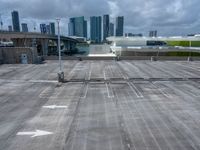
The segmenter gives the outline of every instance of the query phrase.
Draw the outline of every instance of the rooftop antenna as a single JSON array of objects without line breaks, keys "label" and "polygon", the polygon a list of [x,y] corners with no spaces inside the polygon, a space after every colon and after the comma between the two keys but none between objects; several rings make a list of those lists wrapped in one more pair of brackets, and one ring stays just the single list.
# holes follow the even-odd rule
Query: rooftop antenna
[{"label": "rooftop antenna", "polygon": [[1,30],[3,30],[3,23],[2,18],[0,13],[0,20]]}]

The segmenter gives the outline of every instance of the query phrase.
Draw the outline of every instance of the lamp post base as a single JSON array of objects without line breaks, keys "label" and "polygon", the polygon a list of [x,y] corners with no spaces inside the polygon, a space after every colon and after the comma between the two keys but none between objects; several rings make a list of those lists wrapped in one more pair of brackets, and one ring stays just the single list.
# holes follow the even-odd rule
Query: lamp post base
[{"label": "lamp post base", "polygon": [[193,58],[192,57],[188,57],[188,62],[191,61],[193,61]]},{"label": "lamp post base", "polygon": [[62,82],[63,84],[64,80],[64,72],[59,72],[58,75],[58,82]]}]

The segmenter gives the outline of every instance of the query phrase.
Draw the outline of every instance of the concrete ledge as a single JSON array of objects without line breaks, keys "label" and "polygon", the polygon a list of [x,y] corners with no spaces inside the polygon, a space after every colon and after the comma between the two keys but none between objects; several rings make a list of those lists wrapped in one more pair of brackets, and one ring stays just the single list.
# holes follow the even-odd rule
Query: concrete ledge
[{"label": "concrete ledge", "polygon": [[[151,61],[153,57],[153,60],[160,61],[188,61],[188,57],[175,57],[159,56],[160,57],[152,56],[123,56],[119,57],[119,60],[147,60]],[[117,60],[117,57],[97,57],[81,56],[64,56],[63,55],[62,60],[80,60],[78,61],[85,60]],[[44,59],[47,60],[58,60],[58,56],[45,56]],[[193,60],[194,61],[200,61],[200,57],[191,57],[189,58]]]},{"label": "concrete ledge", "polygon": [[[62,56],[62,60],[80,60],[78,61],[85,60],[115,60],[116,57],[109,57],[111,56],[107,57],[96,57],[82,56]],[[47,60],[58,60],[58,56],[45,56],[44,59]]]}]

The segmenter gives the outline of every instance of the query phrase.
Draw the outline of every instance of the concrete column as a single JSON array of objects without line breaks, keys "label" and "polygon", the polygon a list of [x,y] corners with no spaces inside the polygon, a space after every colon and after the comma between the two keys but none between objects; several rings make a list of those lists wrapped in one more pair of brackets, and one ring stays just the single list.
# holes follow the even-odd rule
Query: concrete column
[{"label": "concrete column", "polygon": [[70,51],[71,50],[70,45],[70,41],[67,41],[68,45],[68,51]]},{"label": "concrete column", "polygon": [[14,46],[18,45],[17,44],[17,39],[11,39],[13,43]]},{"label": "concrete column", "polygon": [[22,47],[22,40],[20,39],[16,39],[16,44],[15,42],[16,45],[14,46],[18,47]]},{"label": "concrete column", "polygon": [[68,41],[63,41],[64,45],[64,49],[67,50],[68,50]]},{"label": "concrete column", "polygon": [[42,39],[41,42],[43,54],[45,56],[47,56],[48,52],[48,40],[46,39]]},{"label": "concrete column", "polygon": [[24,42],[24,46],[27,47],[32,47],[31,41],[33,40],[29,39],[25,39]]},{"label": "concrete column", "polygon": [[70,47],[69,50],[72,51],[72,48],[73,46],[71,41],[69,44]]},{"label": "concrete column", "polygon": [[19,47],[24,47],[24,39],[19,39]]}]

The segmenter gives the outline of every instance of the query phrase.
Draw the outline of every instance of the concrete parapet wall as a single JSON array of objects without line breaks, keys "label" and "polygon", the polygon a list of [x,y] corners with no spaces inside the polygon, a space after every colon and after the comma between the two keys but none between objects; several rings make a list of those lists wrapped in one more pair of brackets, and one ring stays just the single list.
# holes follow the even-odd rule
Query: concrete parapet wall
[{"label": "concrete parapet wall", "polygon": [[142,56],[147,56],[159,53],[159,54],[164,55],[169,52],[195,52],[200,53],[200,49],[198,48],[183,48],[185,47],[181,48],[167,47],[162,47],[161,49],[157,48],[143,48],[139,49],[131,48],[120,48],[114,51],[116,55],[129,56],[129,55],[134,56],[139,56],[144,55]]},{"label": "concrete parapet wall", "polygon": [[[62,60],[81,60],[79,59],[86,60],[113,60],[117,57],[96,57],[82,56],[62,56]],[[47,56],[43,58],[46,60],[58,60],[58,56]]]},{"label": "concrete parapet wall", "polygon": [[28,47],[27,48],[21,47],[0,47],[0,62],[3,64],[17,64],[21,63],[21,56],[22,54],[26,54],[27,56],[27,60],[28,64],[37,63],[38,56],[37,51],[36,49]]},{"label": "concrete parapet wall", "polygon": [[[84,56],[76,57],[71,56],[69,57],[66,56],[62,57],[62,60],[117,60],[117,57],[90,57]],[[169,61],[187,61],[188,59],[188,57],[170,57],[164,56],[160,56],[155,58],[157,59],[155,60],[166,61],[164,60]],[[151,60],[152,56],[122,56],[118,58],[120,59],[118,60]],[[58,60],[58,56],[48,56],[43,58],[46,60]],[[192,60],[196,61],[200,61],[200,57],[192,57]],[[155,57],[154,55],[153,57]]]}]

